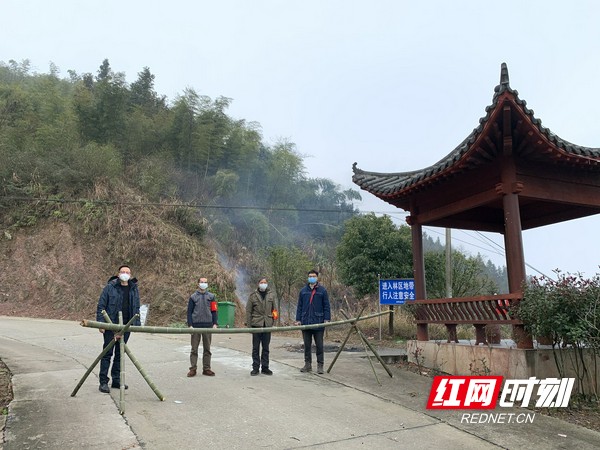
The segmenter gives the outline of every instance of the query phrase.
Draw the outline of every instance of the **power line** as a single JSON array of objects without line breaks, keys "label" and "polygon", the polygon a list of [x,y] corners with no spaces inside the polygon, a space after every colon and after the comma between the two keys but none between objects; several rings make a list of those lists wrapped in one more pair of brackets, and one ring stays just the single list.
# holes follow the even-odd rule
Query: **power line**
[{"label": "power line", "polygon": [[[482,233],[478,231],[473,232],[490,242],[500,249],[500,252],[489,248],[484,248],[472,243],[455,238],[454,239],[460,242],[462,242],[468,245],[479,248],[486,251],[496,254],[500,256],[505,256],[505,252],[504,248]],[[553,279],[553,277],[549,276],[530,264],[525,261],[525,266],[549,279]],[[466,234],[471,230],[459,230]],[[442,235],[442,233],[435,230],[430,230],[436,233]]]},{"label": "power line", "polygon": [[[455,237],[453,240],[458,241],[463,243],[486,251],[490,251],[490,249],[479,246],[470,242],[459,239]],[[423,227],[427,230],[433,233],[439,234],[443,236],[445,236],[445,234],[438,231],[432,228],[428,227]],[[496,252],[492,251],[492,253],[495,253],[501,256],[505,256],[503,254]]]},{"label": "power line", "polygon": [[299,208],[285,207],[256,206],[238,205],[214,205],[190,203],[191,204],[181,203],[138,202],[130,202],[103,200],[81,199],[51,199],[41,198],[11,197],[10,196],[1,198],[13,201],[27,202],[68,203],[72,204],[77,203],[85,204],[88,203],[111,206],[136,206],[145,207],[149,206],[158,207],[176,207],[200,209],[223,209],[246,210],[281,211],[321,212],[332,213],[352,213],[355,211],[350,211],[338,209]]},{"label": "power line", "polygon": [[[479,242],[487,246],[487,251],[501,256],[505,256],[504,248],[498,245],[491,239],[487,237],[480,232],[474,231],[475,234],[470,234],[471,230],[458,230],[469,237],[474,239]],[[493,247],[489,245],[489,241],[497,245]]]},{"label": "power line", "polygon": [[479,231],[475,231],[476,234],[490,242],[501,250],[503,255],[505,254],[505,252],[504,247],[503,247]]},{"label": "power line", "polygon": [[[284,207],[262,206],[236,205],[216,205],[189,203],[171,203],[149,202],[129,202],[105,200],[81,199],[53,199],[47,198],[25,197],[5,196],[0,198],[1,199],[20,202],[70,203],[88,203],[115,206],[143,206],[166,207],[182,207],[198,209],[228,209],[274,211],[290,211],[313,212],[340,213],[352,213],[357,211],[352,211],[338,209],[316,208],[304,208]],[[365,210],[359,209],[359,213],[368,213],[392,215],[408,215],[408,213],[399,211],[387,211]]]},{"label": "power line", "polygon": [[[91,199],[59,199],[28,197],[5,196],[0,198],[6,200],[20,202],[39,202],[50,203],[73,204],[78,203],[83,204],[87,203],[110,206],[136,206],[143,207],[147,206],[160,207],[177,207],[199,209],[213,209],[276,211],[322,212],[323,213],[340,213],[351,214],[357,212],[353,210],[330,209],[324,208],[301,208],[285,207],[263,206],[237,205],[217,205],[190,203],[171,203],[149,202],[131,202]],[[406,215],[409,213],[390,211],[357,210],[361,213],[388,214],[386,215],[397,214]]]},{"label": "power line", "polygon": [[[505,256],[505,249],[497,243],[491,239],[489,237],[478,231],[475,231],[475,233],[492,243],[502,251],[502,255]],[[553,278],[549,276],[525,261],[524,264],[531,269],[547,278],[551,279]]]}]

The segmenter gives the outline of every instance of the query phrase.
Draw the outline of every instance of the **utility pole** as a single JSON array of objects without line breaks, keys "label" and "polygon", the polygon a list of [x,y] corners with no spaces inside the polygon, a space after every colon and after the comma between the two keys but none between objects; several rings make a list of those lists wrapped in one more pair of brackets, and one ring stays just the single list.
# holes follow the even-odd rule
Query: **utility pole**
[{"label": "utility pole", "polygon": [[446,267],[445,275],[446,298],[452,298],[452,260],[451,237],[451,228],[446,228],[445,233],[445,245]]},{"label": "utility pole", "polygon": [[[378,307],[378,313],[382,312],[381,311],[381,295],[380,291],[381,281],[381,276],[382,275],[378,274],[378,301],[377,299]],[[382,325],[381,316],[378,317],[379,333],[379,341],[383,340],[382,339]]]}]

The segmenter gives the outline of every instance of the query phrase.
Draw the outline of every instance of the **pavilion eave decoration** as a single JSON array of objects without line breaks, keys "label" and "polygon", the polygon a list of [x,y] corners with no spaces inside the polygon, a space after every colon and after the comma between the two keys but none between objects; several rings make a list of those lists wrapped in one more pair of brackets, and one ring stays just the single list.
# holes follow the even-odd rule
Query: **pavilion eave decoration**
[{"label": "pavilion eave decoration", "polygon": [[[458,207],[444,217],[420,223],[428,225],[502,232],[501,194],[504,189],[519,190],[523,229],[530,228],[600,213],[600,149],[576,145],[556,135],[541,122],[519,97],[518,92],[510,87],[506,64],[502,64],[500,84],[495,87],[492,103],[485,109],[486,115],[479,120],[479,125],[455,148],[446,156],[431,166],[410,172],[380,173],[362,170],[353,164],[353,182],[362,189],[395,206],[411,212],[411,205],[419,204],[420,211],[438,207],[442,203],[453,203]],[[502,186],[501,174],[503,162],[508,156],[514,159],[518,186]],[[464,201],[464,192],[477,192],[485,200],[473,202]],[[540,192],[550,185],[554,185],[550,190],[565,194],[544,196]],[[481,186],[472,188],[469,179],[481,180]],[[510,151],[506,150],[507,129],[511,140]],[[461,201],[466,209],[459,208]],[[582,190],[579,196],[574,190]]]}]

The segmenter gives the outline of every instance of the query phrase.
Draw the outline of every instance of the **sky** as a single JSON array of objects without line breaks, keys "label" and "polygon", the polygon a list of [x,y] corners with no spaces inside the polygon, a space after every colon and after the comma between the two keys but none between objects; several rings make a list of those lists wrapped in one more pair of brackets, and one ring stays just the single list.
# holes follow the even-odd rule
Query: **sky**
[{"label": "sky", "polygon": [[[95,73],[106,57],[114,71],[123,72],[130,83],[145,66],[155,75],[155,91],[173,101],[187,86],[213,98],[224,96],[233,99],[229,116],[261,123],[264,142],[273,144],[282,139],[294,142],[305,163],[307,176],[332,179],[345,189],[352,187],[352,163],[366,171],[397,172],[416,170],[432,165],[448,154],[478,125],[492,99],[494,87],[499,83],[501,62],[508,65],[510,83],[545,126],[564,139],[582,146],[600,147],[600,50],[600,2],[593,0],[506,0],[502,2],[462,0],[270,0],[168,1],[140,0],[89,2],[70,0],[0,0],[0,61],[29,59],[35,72],[48,72],[51,61],[65,78],[68,70]],[[522,232],[528,274],[554,277],[553,270],[592,276],[600,271],[600,215]],[[452,247],[491,259],[496,265],[504,265],[503,241],[500,235],[452,230]],[[407,214],[363,191],[362,211],[388,212],[399,225]],[[444,242],[444,228],[425,227],[429,235]]]}]

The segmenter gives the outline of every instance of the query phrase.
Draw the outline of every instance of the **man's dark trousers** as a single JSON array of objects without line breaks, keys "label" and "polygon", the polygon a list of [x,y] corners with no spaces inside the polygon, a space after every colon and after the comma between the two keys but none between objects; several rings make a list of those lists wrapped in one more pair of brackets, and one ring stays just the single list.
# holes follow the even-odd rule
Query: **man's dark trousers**
[{"label": "man's dark trousers", "polygon": [[[113,353],[114,351],[114,357],[111,372],[112,384],[119,385],[120,383],[120,344],[117,340],[112,349],[107,352],[103,357],[100,364],[100,373],[99,378],[100,384],[108,384],[109,380],[108,373]],[[106,330],[103,334],[104,340],[103,350],[114,338],[114,332]],[[126,332],[124,336],[125,344],[128,341],[130,333]]]},{"label": "man's dark trousers", "polygon": [[[263,370],[269,368],[269,346],[271,338],[271,333],[253,333],[252,348],[253,369],[258,370],[261,365]],[[262,346],[262,354],[260,354],[259,346]]]},{"label": "man's dark trousers", "polygon": [[324,364],[324,351],[323,347],[324,333],[324,328],[319,329],[302,330],[304,345],[304,357],[305,363],[310,364],[312,363],[312,357],[311,352],[313,336],[315,341],[316,351],[317,364],[322,365]]}]

